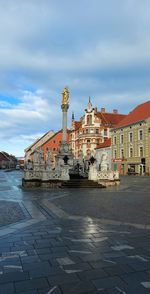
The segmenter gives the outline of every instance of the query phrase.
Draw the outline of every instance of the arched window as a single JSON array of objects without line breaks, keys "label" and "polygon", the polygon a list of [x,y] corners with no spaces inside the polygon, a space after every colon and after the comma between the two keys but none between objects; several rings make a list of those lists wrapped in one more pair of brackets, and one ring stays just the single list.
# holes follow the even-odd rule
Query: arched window
[{"label": "arched window", "polygon": [[92,124],[92,115],[87,115],[87,124],[90,125]]}]

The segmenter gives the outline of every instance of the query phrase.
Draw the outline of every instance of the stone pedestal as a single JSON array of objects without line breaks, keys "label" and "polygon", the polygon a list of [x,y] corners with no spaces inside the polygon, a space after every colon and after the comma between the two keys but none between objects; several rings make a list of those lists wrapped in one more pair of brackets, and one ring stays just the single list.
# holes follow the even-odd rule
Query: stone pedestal
[{"label": "stone pedestal", "polygon": [[68,165],[64,165],[61,169],[61,180],[66,181],[70,180],[69,171],[69,166]]},{"label": "stone pedestal", "polygon": [[98,174],[95,162],[94,164],[92,164],[90,165],[89,170],[88,179],[93,181],[97,181],[97,172]]}]

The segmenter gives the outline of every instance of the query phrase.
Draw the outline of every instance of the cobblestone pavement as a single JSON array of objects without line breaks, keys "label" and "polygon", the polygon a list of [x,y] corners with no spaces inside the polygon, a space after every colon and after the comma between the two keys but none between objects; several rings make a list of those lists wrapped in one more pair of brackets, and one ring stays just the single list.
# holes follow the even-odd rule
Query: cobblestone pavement
[{"label": "cobblestone pavement", "polygon": [[[149,226],[145,227],[144,220],[149,224],[149,214],[136,225],[134,215],[141,213],[134,210],[134,204],[129,198],[133,196],[135,200],[140,198],[139,205],[135,207],[140,210],[142,196],[148,207],[149,178],[139,178],[136,186],[137,179],[126,178],[122,180],[122,184],[118,190],[111,189],[104,192],[106,196],[110,193],[118,206],[123,205],[124,201],[123,193],[130,194],[126,200],[132,207],[133,218],[130,219],[131,223],[130,226],[125,224],[128,219],[123,220],[117,219],[117,213],[112,220],[112,214],[108,214],[106,219],[101,220],[101,214],[96,213],[96,218],[90,216],[86,212],[82,213],[80,206],[84,209],[84,205],[88,206],[83,198],[85,193],[88,199],[93,196],[94,205],[91,201],[91,207],[92,211],[100,202],[106,210],[103,200],[104,195],[98,194],[97,198],[95,193],[102,193],[94,190],[90,191],[81,190],[72,191],[62,190],[54,190],[48,191],[36,190],[24,191],[20,189],[21,172],[16,171],[12,173],[6,173],[0,172],[0,200],[12,200],[22,204],[31,218],[26,217],[26,221],[0,229],[0,294],[16,293],[21,294],[65,294],[89,293],[114,294],[134,294],[150,293],[150,233]],[[79,198],[77,202],[72,201],[76,194]],[[109,212],[111,212],[112,203],[110,202]],[[150,213],[147,207],[145,214]],[[70,196],[70,206],[67,204]],[[71,206],[76,206],[73,211]]]}]

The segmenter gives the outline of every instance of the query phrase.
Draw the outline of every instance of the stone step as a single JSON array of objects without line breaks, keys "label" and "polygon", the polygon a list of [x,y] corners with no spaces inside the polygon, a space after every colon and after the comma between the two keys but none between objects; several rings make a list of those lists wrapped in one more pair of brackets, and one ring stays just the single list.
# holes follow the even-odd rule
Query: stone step
[{"label": "stone step", "polygon": [[73,180],[68,181],[64,182],[63,182],[61,187],[63,188],[67,188],[65,187],[70,188],[103,188],[104,186],[93,181],[85,179],[80,180],[75,179]]}]

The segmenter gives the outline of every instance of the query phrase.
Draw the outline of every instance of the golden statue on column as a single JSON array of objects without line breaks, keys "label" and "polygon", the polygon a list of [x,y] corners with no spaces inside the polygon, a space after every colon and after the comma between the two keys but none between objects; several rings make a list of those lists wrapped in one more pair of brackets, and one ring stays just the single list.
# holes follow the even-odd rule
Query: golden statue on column
[{"label": "golden statue on column", "polygon": [[68,87],[65,87],[62,94],[62,105],[68,105],[69,103],[69,92]]}]

